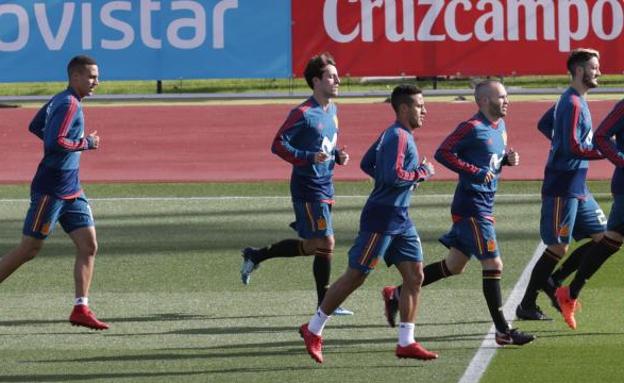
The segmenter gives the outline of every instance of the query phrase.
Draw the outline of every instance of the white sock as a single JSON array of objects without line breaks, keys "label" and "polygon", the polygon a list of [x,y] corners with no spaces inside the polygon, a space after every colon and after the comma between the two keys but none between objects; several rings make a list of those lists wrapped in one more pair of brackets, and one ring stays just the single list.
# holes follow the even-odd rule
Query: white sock
[{"label": "white sock", "polygon": [[327,322],[329,321],[330,317],[326,314],[319,308],[315,314],[313,315],[308,324],[308,330],[312,333],[316,335],[321,336],[323,330]]},{"label": "white sock", "polygon": [[414,338],[414,334],[415,324],[411,323],[401,322],[399,325],[399,337],[398,342],[401,347],[405,347],[415,342]]},{"label": "white sock", "polygon": [[76,297],[75,300],[74,305],[83,305],[88,306],[88,297]]}]

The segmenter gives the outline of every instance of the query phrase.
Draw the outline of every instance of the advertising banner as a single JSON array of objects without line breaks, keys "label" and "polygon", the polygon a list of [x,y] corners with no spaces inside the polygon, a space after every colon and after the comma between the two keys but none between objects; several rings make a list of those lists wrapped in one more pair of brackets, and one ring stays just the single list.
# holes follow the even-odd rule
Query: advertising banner
[{"label": "advertising banner", "polygon": [[340,73],[354,76],[397,75],[499,75],[566,74],[565,61],[571,49],[579,47],[591,47],[601,51],[601,69],[603,73],[624,73],[624,0],[449,0],[321,0],[317,1],[293,1],[293,72],[300,76],[309,57],[323,51],[330,51],[338,61]]},{"label": "advertising banner", "polygon": [[60,0],[1,0],[0,5],[0,82],[66,80],[65,67],[70,58],[78,54],[88,54],[98,61],[102,78],[118,80],[212,78],[259,78],[288,77],[291,73],[291,17],[290,0],[96,0],[89,1]]}]

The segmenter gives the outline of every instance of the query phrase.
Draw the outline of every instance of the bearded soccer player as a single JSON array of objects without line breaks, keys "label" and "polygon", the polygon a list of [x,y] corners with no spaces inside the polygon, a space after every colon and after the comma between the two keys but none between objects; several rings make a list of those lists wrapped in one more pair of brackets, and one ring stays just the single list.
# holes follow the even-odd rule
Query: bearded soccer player
[{"label": "bearded soccer player", "polygon": [[[435,156],[436,160],[459,175],[459,179],[451,207],[451,212],[453,223],[450,231],[439,239],[450,251],[444,260],[427,265],[424,269],[424,277],[423,286],[463,272],[469,260],[474,257],[480,261],[482,268],[482,284],[483,292],[491,317],[496,329],[495,340],[499,345],[524,345],[534,340],[534,336],[511,328],[503,315],[500,283],[503,266],[495,233],[493,212],[494,208],[494,200],[502,165],[519,166],[519,154],[513,150],[507,151],[507,135],[504,121],[509,103],[506,90],[500,82],[489,80],[477,84],[474,97],[480,111],[470,119],[460,124],[443,142],[438,149]],[[390,326],[394,328],[398,300],[402,299],[405,285],[397,287],[387,286],[382,291],[386,313],[386,318]]]},{"label": "bearded soccer player", "polygon": [[85,97],[92,95],[94,90],[98,86],[99,69],[95,60],[87,56],[77,56],[72,58],[67,67],[69,84],[66,90],[56,95],[39,110],[29,126],[29,130],[43,141],[44,154],[31,185],[31,203],[25,219],[22,239],[20,245],[0,259],[0,282],[2,282],[23,264],[36,256],[42,248],[45,240],[58,222],[72,240],[77,250],[74,268],[75,294],[74,307],[69,319],[72,324],[98,330],[108,329],[109,325],[98,320],[89,308],[88,294],[93,275],[97,244],[95,227],[89,203],[81,187],[79,179],[79,168],[81,151],[97,149],[100,145],[100,138],[95,131],[84,137],[84,118],[80,101]]},{"label": "bearded soccer player", "polygon": [[400,304],[401,320],[395,355],[399,358],[412,358],[424,360],[436,359],[439,355],[427,350],[413,339],[422,279],[422,249],[419,236],[408,214],[411,193],[417,183],[427,180],[434,172],[433,166],[425,160],[420,161],[413,135],[414,130],[422,127],[426,111],[421,90],[411,85],[399,85],[392,92],[391,103],[396,115],[396,121],[382,133],[365,154],[361,162],[361,169],[375,180],[374,188],[363,209],[360,220],[360,230],[354,244],[350,250],[348,269],[330,288],[315,315],[298,329],[309,354],[317,363],[322,363],[324,359],[322,352],[322,332],[332,313],[347,297],[360,287],[379,261],[383,258],[388,266],[395,265],[403,277],[404,291]]},{"label": "bearded soccer player", "polygon": [[[291,225],[297,232],[301,239],[286,239],[259,249],[249,247],[242,250],[243,262],[240,270],[242,282],[249,285],[251,273],[259,267],[261,263],[269,259],[280,257],[314,256],[313,269],[317,293],[317,304],[321,303],[329,286],[331,265],[335,243],[331,210],[334,203],[333,171],[335,164],[346,165],[349,158],[345,148],[337,149],[338,129],[337,107],[331,100],[337,96],[340,80],[334,59],[328,52],[310,58],[304,72],[305,80],[314,93],[306,101],[291,111],[288,117],[275,136],[272,146],[272,152],[291,164],[292,168],[290,187],[296,221]],[[334,315],[353,315],[351,311],[338,307]]]},{"label": "bearded soccer player", "polygon": [[[560,311],[569,328],[576,329],[575,312],[578,308],[577,298],[586,280],[590,278],[605,260],[619,249],[622,243],[618,233],[607,231],[607,219],[586,185],[586,177],[590,160],[603,159],[603,155],[592,144],[592,123],[586,96],[589,90],[598,86],[600,71],[599,53],[594,50],[581,48],[571,52],[567,61],[567,68],[571,75],[571,84],[558,101],[541,119],[538,127],[551,141],[551,147],[545,169],[542,190],[542,206],[540,228],[541,238],[547,247],[533,269],[524,297],[516,311],[518,318],[533,320],[548,319],[535,303],[539,290],[545,291]],[[557,271],[553,273],[554,268],[565,255],[573,238],[577,241],[588,237],[592,239],[577,248]],[[572,285],[563,287],[559,284],[576,270]]]}]

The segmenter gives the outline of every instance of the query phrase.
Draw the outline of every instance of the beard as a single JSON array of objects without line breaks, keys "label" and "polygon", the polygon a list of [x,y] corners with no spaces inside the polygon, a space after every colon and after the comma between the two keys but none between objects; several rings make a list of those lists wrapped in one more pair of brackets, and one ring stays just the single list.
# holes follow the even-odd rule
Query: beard
[{"label": "beard", "polygon": [[598,86],[597,79],[596,77],[592,78],[589,74],[585,72],[582,79],[583,83],[588,89],[595,88]]}]

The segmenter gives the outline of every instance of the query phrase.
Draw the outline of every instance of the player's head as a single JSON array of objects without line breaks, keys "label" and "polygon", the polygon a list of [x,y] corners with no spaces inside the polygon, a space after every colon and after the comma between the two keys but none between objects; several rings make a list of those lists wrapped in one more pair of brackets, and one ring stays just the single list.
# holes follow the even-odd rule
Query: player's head
[{"label": "player's head", "polygon": [[508,96],[505,87],[499,81],[493,80],[486,80],[478,83],[475,88],[475,100],[480,110],[486,117],[492,121],[494,121],[506,116],[509,103]]},{"label": "player's head", "polygon": [[80,98],[93,94],[94,89],[99,85],[99,69],[96,61],[91,57],[84,55],[80,55],[72,58],[68,64],[67,69],[69,84],[76,92]]},{"label": "player's head", "polygon": [[402,84],[395,87],[391,95],[391,104],[397,116],[397,120],[407,127],[413,130],[414,129],[422,127],[426,113],[425,105],[422,90],[415,86],[410,84]]},{"label": "player's head", "polygon": [[337,97],[340,81],[334,59],[327,51],[311,58],[306,66],[304,73],[304,76],[309,87],[315,92],[319,92],[319,95],[325,98]]},{"label": "player's head", "polygon": [[573,81],[580,81],[581,84],[588,89],[594,88],[598,86],[598,79],[601,75],[599,67],[600,54],[597,50],[585,48],[579,48],[572,51],[569,56],[566,64],[568,70],[572,77]]}]

